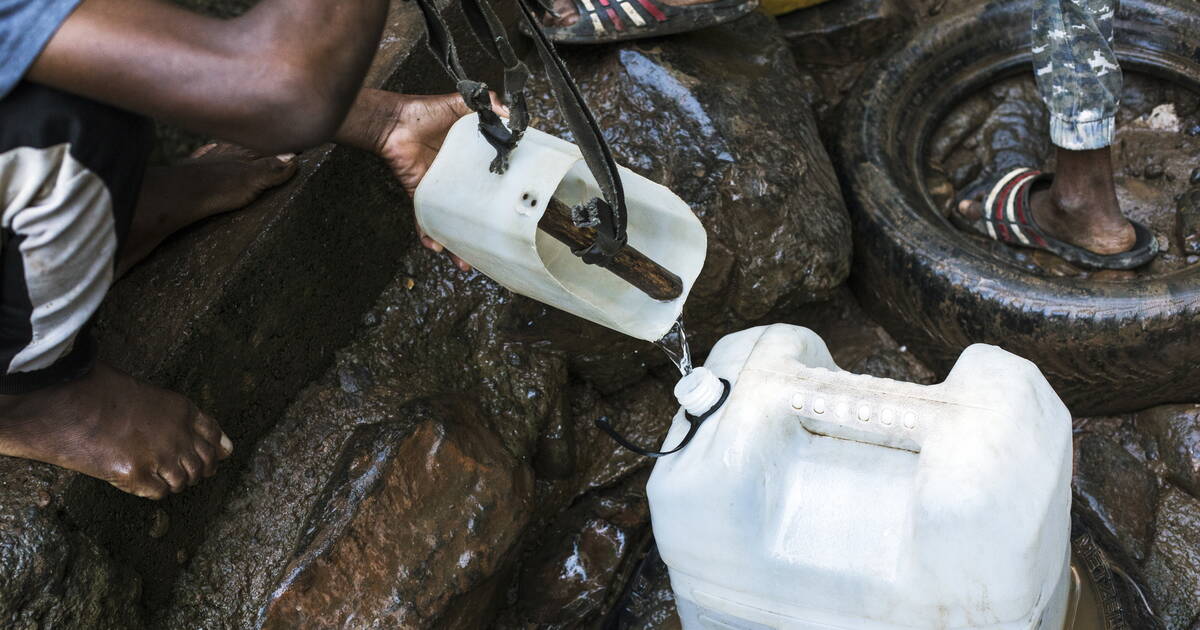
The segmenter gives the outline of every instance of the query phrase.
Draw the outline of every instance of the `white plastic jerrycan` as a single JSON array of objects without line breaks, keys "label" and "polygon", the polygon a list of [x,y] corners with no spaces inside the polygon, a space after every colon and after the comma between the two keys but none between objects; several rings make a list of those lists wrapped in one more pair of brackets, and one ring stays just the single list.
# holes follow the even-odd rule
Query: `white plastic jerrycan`
[{"label": "white plastic jerrycan", "polygon": [[[1034,364],[990,345],[967,347],[943,384],[924,386],[849,373],[838,369],[821,339],[807,328],[772,324],[723,337],[708,357],[706,371],[682,380],[676,392],[695,415],[712,397],[692,393],[716,390],[702,383],[720,376],[733,384],[727,400],[681,452],[659,459],[647,484],[654,534],[669,573],[685,630],[776,629],[833,630],[932,629],[1059,630],[1064,622],[1069,586],[1071,423],[1068,411]],[[675,445],[689,428],[680,411],[663,448]]]},{"label": "white plastic jerrycan", "polygon": [[511,156],[508,170],[502,175],[488,171],[495,151],[477,130],[478,116],[473,113],[456,122],[415,194],[416,219],[429,236],[506,288],[633,337],[653,341],[664,337],[678,317],[706,256],[706,233],[688,205],[669,190],[621,166],[619,170],[628,206],[628,244],[682,279],[683,294],[670,301],[657,301],[601,267],[584,263],[569,247],[536,228],[552,196],[570,207],[599,196],[599,190],[577,146],[530,127]]}]

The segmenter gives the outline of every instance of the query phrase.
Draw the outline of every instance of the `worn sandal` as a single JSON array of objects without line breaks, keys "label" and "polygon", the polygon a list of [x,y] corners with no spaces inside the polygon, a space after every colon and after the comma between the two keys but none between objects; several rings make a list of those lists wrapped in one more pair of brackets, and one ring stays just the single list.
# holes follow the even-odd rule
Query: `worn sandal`
[{"label": "worn sandal", "polygon": [[[574,0],[580,19],[571,26],[542,26],[542,30],[552,42],[567,44],[598,44],[662,36],[697,30],[731,21],[752,12],[759,5],[759,0],[718,0],[690,6],[673,6],[659,3],[654,0]],[[523,22],[518,26],[526,36],[532,36],[529,25]]]},{"label": "worn sandal", "polygon": [[1027,168],[1020,168],[1008,172],[992,186],[983,205],[983,216],[973,221],[962,216],[956,209],[951,212],[952,219],[959,227],[1007,244],[1048,251],[1070,262],[1086,268],[1124,270],[1136,268],[1151,261],[1158,253],[1157,237],[1144,225],[1131,219],[1137,238],[1129,251],[1108,255],[1098,254],[1078,246],[1058,240],[1044,232],[1036,222],[1031,209],[1030,194],[1036,184],[1052,182],[1053,174]]}]

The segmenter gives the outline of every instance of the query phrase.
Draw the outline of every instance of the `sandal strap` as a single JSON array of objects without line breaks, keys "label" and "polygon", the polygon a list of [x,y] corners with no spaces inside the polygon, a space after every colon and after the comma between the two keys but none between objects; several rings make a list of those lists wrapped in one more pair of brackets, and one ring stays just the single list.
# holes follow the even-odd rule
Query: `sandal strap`
[{"label": "sandal strap", "polygon": [[988,195],[985,205],[984,221],[989,236],[995,240],[1028,246],[1033,245],[1045,246],[1046,242],[1040,228],[1033,219],[1030,202],[1030,195],[1033,185],[1040,179],[1048,176],[1039,171],[1028,168],[1020,168],[1012,170],[998,180]]},{"label": "sandal strap", "polygon": [[659,23],[667,21],[667,15],[651,0],[637,0],[641,7]]},{"label": "sandal strap", "polygon": [[[609,21],[618,32],[624,31],[625,27],[623,22],[613,6],[613,1],[609,0],[598,0],[601,6],[602,10],[591,14],[600,17],[607,17]],[[597,19],[592,19],[593,27],[596,27]]]},{"label": "sandal strap", "polygon": [[647,21],[645,17],[639,13],[632,3],[626,0],[615,0],[617,4],[627,16],[634,26],[641,28],[647,27]]}]

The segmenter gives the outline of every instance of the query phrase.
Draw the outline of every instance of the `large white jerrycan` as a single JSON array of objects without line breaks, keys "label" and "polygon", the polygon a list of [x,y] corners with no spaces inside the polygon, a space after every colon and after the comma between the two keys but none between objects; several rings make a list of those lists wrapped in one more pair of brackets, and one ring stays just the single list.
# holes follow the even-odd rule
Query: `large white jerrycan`
[{"label": "large white jerrycan", "polygon": [[637,338],[653,341],[664,337],[678,317],[706,256],[706,232],[687,204],[669,190],[621,166],[619,172],[628,207],[628,244],[682,279],[683,293],[671,301],[657,301],[599,266],[586,264],[565,245],[536,228],[552,196],[570,207],[599,196],[599,190],[577,146],[530,127],[511,156],[508,170],[502,175],[488,171],[495,152],[478,131],[478,115],[463,117],[452,127],[435,160],[417,188],[414,198],[417,220],[427,234],[486,275],[512,291]]},{"label": "large white jerrycan", "polygon": [[[728,399],[681,452],[659,459],[647,484],[654,534],[668,570],[685,630],[776,629],[833,630],[922,629],[1059,630],[1064,622],[1069,586],[1071,423],[1068,411],[1034,364],[990,345],[967,347],[943,384],[925,386],[849,373],[838,369],[821,339],[807,328],[772,324],[723,337],[708,357],[705,368],[733,384]],[[676,445],[689,426],[680,412],[663,446]]]}]

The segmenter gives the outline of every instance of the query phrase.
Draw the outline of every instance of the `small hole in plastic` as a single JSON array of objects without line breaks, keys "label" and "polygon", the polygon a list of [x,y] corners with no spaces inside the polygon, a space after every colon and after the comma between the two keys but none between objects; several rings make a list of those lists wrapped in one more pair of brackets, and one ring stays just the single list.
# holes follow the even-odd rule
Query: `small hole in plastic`
[{"label": "small hole in plastic", "polygon": [[522,195],[522,199],[524,200],[528,200],[530,195],[528,194],[530,193],[525,193]]}]

